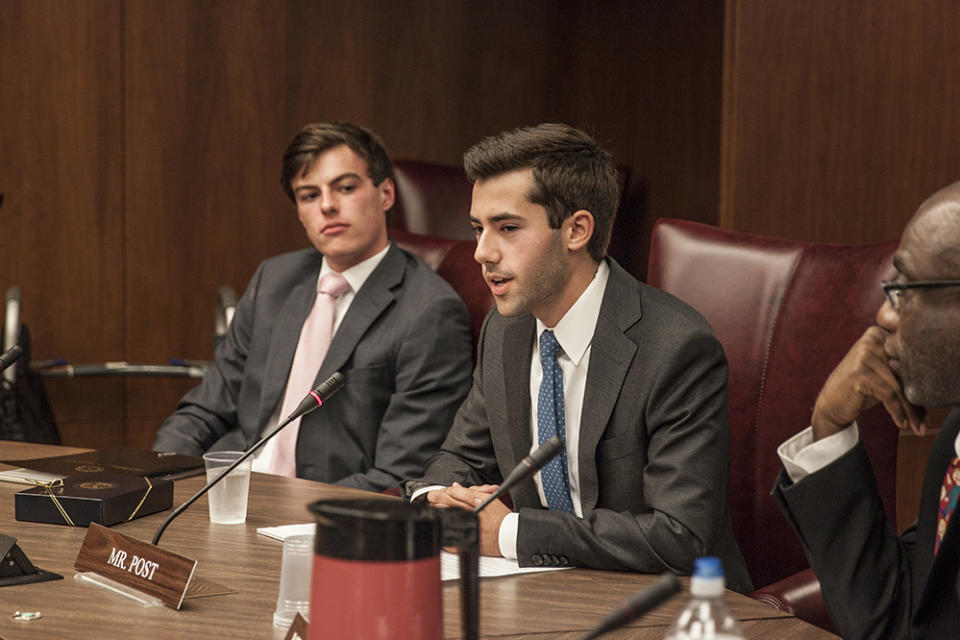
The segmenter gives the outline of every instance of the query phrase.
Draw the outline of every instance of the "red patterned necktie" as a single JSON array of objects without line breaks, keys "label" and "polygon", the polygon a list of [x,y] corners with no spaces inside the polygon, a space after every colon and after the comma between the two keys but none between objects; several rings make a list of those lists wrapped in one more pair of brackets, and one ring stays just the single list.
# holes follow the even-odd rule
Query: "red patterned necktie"
[{"label": "red patterned necktie", "polygon": [[[336,299],[351,288],[342,275],[332,271],[320,279],[313,308],[304,322],[290,371],[280,414],[281,421],[292,412],[310,390],[331,343]],[[300,423],[299,417],[275,436],[277,442],[269,469],[271,473],[292,477],[296,476],[296,447]]]},{"label": "red patterned necktie", "polygon": [[935,555],[939,550],[940,544],[946,531],[949,520],[960,495],[960,458],[954,456],[947,469],[941,491],[938,513],[938,522],[935,543]]}]

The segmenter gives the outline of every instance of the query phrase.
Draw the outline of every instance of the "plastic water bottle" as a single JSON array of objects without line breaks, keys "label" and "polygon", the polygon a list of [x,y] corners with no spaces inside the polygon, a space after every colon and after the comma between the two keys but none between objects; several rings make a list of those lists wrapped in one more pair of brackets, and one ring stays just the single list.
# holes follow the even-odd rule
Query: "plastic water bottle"
[{"label": "plastic water bottle", "polygon": [[718,557],[702,557],[696,559],[690,585],[691,600],[666,633],[665,640],[731,640],[745,638],[739,625],[723,601],[725,582],[723,568]]}]

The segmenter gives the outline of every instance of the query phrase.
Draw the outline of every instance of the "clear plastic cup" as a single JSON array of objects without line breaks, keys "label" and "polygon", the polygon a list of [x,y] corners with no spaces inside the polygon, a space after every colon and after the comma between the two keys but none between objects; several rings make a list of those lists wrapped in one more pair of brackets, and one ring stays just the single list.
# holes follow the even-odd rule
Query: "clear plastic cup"
[{"label": "clear plastic cup", "polygon": [[274,628],[288,629],[298,611],[305,619],[309,617],[314,538],[313,533],[288,536],[283,543],[281,574],[276,607],[273,617]]},{"label": "clear plastic cup", "polygon": [[[209,513],[210,521],[217,524],[243,524],[246,518],[251,465],[251,460],[248,458],[208,492]],[[244,453],[239,451],[214,451],[203,455],[208,483],[214,479],[227,467],[234,463]]]}]

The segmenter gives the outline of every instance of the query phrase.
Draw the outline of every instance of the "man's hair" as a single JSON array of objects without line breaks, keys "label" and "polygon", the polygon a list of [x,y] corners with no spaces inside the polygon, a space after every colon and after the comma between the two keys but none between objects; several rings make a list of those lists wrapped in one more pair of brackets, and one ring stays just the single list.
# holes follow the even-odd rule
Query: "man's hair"
[{"label": "man's hair", "polygon": [[564,220],[578,210],[588,210],[593,216],[596,225],[587,247],[589,255],[599,263],[605,256],[619,199],[619,190],[616,172],[611,155],[599,146],[597,142],[583,131],[564,124],[548,123],[536,126],[516,129],[487,138],[467,150],[464,156],[464,166],[469,180],[474,182],[529,167],[533,169],[533,185],[527,197],[530,202],[541,205],[546,209],[550,227],[559,229]]},{"label": "man's hair", "polygon": [[297,133],[287,147],[283,155],[281,183],[288,197],[295,202],[291,183],[294,178],[309,172],[317,158],[323,153],[337,146],[346,145],[366,163],[369,177],[377,187],[387,178],[394,178],[392,163],[380,138],[373,132],[361,126],[345,122],[332,123],[312,123],[307,125]]}]

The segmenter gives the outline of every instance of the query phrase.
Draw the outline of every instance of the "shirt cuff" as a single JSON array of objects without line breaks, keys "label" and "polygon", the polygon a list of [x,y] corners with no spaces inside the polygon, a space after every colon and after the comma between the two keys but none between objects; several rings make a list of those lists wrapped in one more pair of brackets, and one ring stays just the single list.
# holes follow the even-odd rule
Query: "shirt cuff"
[{"label": "shirt cuff", "polygon": [[517,560],[517,537],[519,513],[515,512],[511,512],[505,516],[500,525],[498,536],[498,542],[501,555],[508,559]]},{"label": "shirt cuff", "polygon": [[424,487],[417,490],[410,496],[410,501],[411,503],[418,499],[419,497],[424,496],[424,500],[427,493],[434,490],[444,489],[446,487],[443,485],[432,485],[430,486]]},{"label": "shirt cuff", "polygon": [[817,441],[813,441],[813,428],[809,427],[787,440],[778,447],[777,452],[790,479],[795,483],[833,462],[852,449],[859,440],[859,431],[855,422],[848,427],[837,433]]}]

